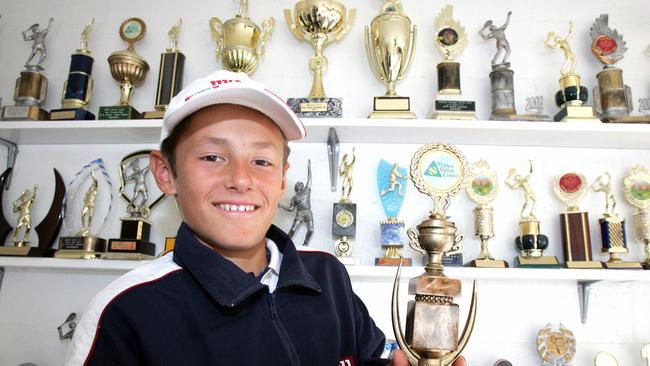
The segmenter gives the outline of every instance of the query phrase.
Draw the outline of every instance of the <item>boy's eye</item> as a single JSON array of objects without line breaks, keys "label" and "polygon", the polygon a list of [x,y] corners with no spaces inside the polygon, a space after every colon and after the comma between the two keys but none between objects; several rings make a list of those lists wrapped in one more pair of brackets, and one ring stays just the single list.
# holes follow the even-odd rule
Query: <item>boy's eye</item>
[{"label": "boy's eye", "polygon": [[205,155],[207,156],[203,156],[199,159],[206,161],[213,162],[221,161],[225,160],[221,157],[217,155]]},{"label": "boy's eye", "polygon": [[272,165],[271,162],[268,161],[263,159],[257,159],[253,160],[252,164],[256,165],[265,166],[270,166]]}]

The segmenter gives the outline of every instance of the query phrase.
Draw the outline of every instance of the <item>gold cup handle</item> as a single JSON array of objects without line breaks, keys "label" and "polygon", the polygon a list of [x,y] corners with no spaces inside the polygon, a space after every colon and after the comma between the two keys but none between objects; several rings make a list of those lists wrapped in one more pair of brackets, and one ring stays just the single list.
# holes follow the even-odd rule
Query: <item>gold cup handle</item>
[{"label": "gold cup handle", "polygon": [[265,44],[268,38],[272,35],[274,28],[275,24],[275,20],[272,16],[263,21],[262,26],[262,33],[260,37],[259,48],[258,54],[260,59],[262,59],[265,53]]},{"label": "gold cup handle", "polygon": [[412,228],[408,228],[410,229],[407,229],[407,234],[410,240],[409,241],[409,246],[414,250],[424,255],[428,253],[420,246],[419,241],[419,236],[418,231]]},{"label": "gold cup handle", "polygon": [[457,234],[455,237],[455,241],[453,246],[452,247],[449,251],[444,254],[448,255],[451,255],[456,254],[462,251],[462,244],[465,238],[464,234]]},{"label": "gold cup handle", "polygon": [[212,17],[209,21],[211,35],[215,43],[216,49],[215,54],[218,61],[223,50],[223,24],[220,19],[216,17]]},{"label": "gold cup handle", "polygon": [[356,18],[356,9],[350,9],[348,12],[347,18],[344,26],[340,28],[339,32],[336,34],[335,39],[337,42],[344,38],[350,30]]},{"label": "gold cup handle", "polygon": [[304,35],[302,33],[298,28],[295,22],[295,17],[294,19],[293,12],[289,9],[285,9],[284,12],[285,20],[287,23],[289,27],[292,34],[300,41],[305,41]]}]

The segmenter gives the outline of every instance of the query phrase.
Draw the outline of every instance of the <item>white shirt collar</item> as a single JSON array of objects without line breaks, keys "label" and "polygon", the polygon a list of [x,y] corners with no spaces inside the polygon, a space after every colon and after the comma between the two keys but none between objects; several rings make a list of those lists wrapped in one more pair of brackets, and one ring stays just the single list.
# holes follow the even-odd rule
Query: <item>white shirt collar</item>
[{"label": "white shirt collar", "polygon": [[269,287],[269,292],[273,293],[275,291],[279,277],[280,271],[283,255],[279,250],[276,244],[272,239],[266,238],[266,247],[271,254],[270,259],[268,266],[269,270],[264,274],[260,280],[261,283]]}]

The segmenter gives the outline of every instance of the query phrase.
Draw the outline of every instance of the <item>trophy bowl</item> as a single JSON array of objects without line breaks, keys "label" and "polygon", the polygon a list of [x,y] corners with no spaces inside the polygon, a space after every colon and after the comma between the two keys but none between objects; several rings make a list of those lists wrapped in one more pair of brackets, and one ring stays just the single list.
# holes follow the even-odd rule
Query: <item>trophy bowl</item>
[{"label": "trophy bowl", "polygon": [[268,37],[272,34],[275,22],[274,18],[269,18],[264,21],[261,28],[247,17],[238,15],[224,23],[216,17],[211,18],[210,23],[210,27],[215,41],[217,45],[217,56],[221,61],[225,69],[236,72],[243,72],[251,75],[256,69],[260,59],[262,58],[265,52],[265,43]]},{"label": "trophy bowl", "polygon": [[112,77],[120,83],[121,96],[117,106],[128,106],[130,98],[132,94],[134,86],[140,85],[144,80],[149,69],[148,63],[140,56],[134,52],[125,50],[115,52],[110,55],[108,59]]},{"label": "trophy bowl", "polygon": [[[310,35],[314,39],[336,33],[340,32],[344,25],[346,10],[345,6],[339,2],[334,0],[302,0],[295,4],[294,11],[295,23],[300,30],[305,36]],[[305,38],[309,41],[312,39]]]}]

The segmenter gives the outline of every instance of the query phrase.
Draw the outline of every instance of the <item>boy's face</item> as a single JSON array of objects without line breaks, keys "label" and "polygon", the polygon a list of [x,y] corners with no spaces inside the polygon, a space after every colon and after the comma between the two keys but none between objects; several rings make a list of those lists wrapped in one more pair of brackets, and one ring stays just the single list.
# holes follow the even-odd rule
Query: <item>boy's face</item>
[{"label": "boy's face", "polygon": [[223,254],[246,256],[246,250],[254,250],[264,243],[265,234],[272,223],[278,203],[286,187],[285,174],[288,164],[283,166],[284,138],[276,124],[260,112],[245,107],[229,104],[221,104],[202,109],[184,122],[190,124],[180,138],[175,151],[177,176],[173,176],[168,165],[157,152],[152,155],[152,167],[161,191],[175,196],[184,219],[201,241]]}]

